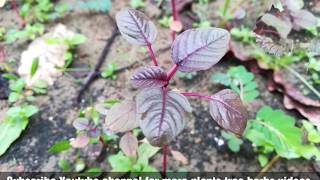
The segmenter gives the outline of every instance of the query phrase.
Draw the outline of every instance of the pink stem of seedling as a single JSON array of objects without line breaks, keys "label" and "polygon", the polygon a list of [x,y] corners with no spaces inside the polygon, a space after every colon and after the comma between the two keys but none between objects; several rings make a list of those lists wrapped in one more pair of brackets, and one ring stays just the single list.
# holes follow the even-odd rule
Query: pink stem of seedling
[{"label": "pink stem of seedling", "polygon": [[153,50],[152,47],[153,46],[149,43],[148,42],[147,47],[148,51],[152,60],[154,65],[157,66],[158,66],[158,63]]},{"label": "pink stem of seedling", "polygon": [[[173,21],[177,21],[178,19],[178,13],[177,13],[175,0],[171,0],[172,11]],[[173,41],[174,41],[176,37],[176,33],[177,32],[173,31],[171,32],[172,40]]]},{"label": "pink stem of seedling", "polygon": [[11,1],[11,4],[13,9],[17,15],[17,16],[21,18],[22,22],[22,26],[25,27],[26,23],[24,19],[20,14],[20,12],[17,6],[16,0],[12,0],[14,1]]}]

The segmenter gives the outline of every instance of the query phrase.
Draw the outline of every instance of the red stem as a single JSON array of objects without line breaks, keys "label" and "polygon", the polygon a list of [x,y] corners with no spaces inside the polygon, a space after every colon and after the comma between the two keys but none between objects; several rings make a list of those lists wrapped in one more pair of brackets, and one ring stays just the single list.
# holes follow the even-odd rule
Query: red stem
[{"label": "red stem", "polygon": [[176,64],[174,64],[174,65],[169,71],[167,74],[167,80],[168,82],[173,78],[177,71],[179,66]]},{"label": "red stem", "polygon": [[0,50],[0,63],[4,62],[6,57],[5,51],[3,47],[1,47]]},{"label": "red stem", "polygon": [[167,145],[163,145],[163,169],[162,172],[165,179],[166,176],[167,162]]},{"label": "red stem", "polygon": [[176,10],[176,5],[175,0],[171,0],[172,11],[173,19],[174,21],[178,20],[178,14]]},{"label": "red stem", "polygon": [[13,9],[17,15],[19,18],[20,16],[20,18],[22,21],[22,26],[25,27],[26,23],[24,19],[20,14],[20,12],[17,6],[16,0],[12,0],[11,3]]},{"label": "red stem", "polygon": [[[173,21],[177,21],[178,19],[178,13],[176,9],[176,5],[175,0],[171,0],[172,12],[173,17]],[[176,33],[177,32],[173,31],[171,32],[172,40],[173,41],[174,41],[176,37]]]},{"label": "red stem", "polygon": [[158,66],[158,63],[153,50],[152,47],[152,45],[148,43],[147,47],[148,49],[148,51],[152,60],[154,65],[157,66]]}]

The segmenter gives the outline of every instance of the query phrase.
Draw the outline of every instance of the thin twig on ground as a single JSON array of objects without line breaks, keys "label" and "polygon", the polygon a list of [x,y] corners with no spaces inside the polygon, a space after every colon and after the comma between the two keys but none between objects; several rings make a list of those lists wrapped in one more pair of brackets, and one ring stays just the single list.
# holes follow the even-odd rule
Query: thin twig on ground
[{"label": "thin twig on ground", "polygon": [[110,48],[112,45],[117,36],[121,35],[116,27],[113,31],[111,36],[107,41],[99,58],[96,65],[95,65],[93,70],[89,73],[86,79],[84,84],[81,87],[78,93],[77,98],[77,102],[80,102],[83,94],[89,87],[93,81],[93,80],[97,78],[98,73],[109,52],[110,52]]}]

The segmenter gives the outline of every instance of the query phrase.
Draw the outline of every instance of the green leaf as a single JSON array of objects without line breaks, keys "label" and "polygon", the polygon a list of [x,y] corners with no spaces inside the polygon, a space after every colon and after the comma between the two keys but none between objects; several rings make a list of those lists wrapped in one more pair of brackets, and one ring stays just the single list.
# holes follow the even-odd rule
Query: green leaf
[{"label": "green leaf", "polygon": [[259,154],[258,159],[258,160],[260,164],[260,166],[264,167],[266,164],[267,166],[267,164],[269,161],[267,156],[262,154]]},{"label": "green leaf", "polygon": [[101,175],[103,171],[101,168],[91,168],[87,170],[83,173],[79,174],[79,176],[86,177],[97,177]]},{"label": "green leaf", "polygon": [[75,164],[75,170],[76,172],[80,172],[84,170],[86,165],[85,166],[85,162],[83,160],[79,159],[78,159]]},{"label": "green leaf", "polygon": [[70,149],[71,147],[70,142],[68,140],[65,140],[61,141],[52,146],[48,151],[50,153],[59,153]]},{"label": "green leaf", "polygon": [[130,2],[130,6],[135,9],[138,9],[146,7],[145,6],[145,4],[143,0],[131,0]]},{"label": "green leaf", "polygon": [[4,78],[8,80],[13,80],[14,81],[18,80],[18,77],[13,74],[9,73],[5,73],[1,76]]},{"label": "green leaf", "polygon": [[108,108],[110,108],[117,104],[118,104],[121,102],[117,99],[110,99],[105,101],[104,102],[104,106]]},{"label": "green leaf", "polygon": [[240,151],[240,147],[243,142],[242,140],[238,138],[233,134],[228,132],[222,131],[222,136],[227,140],[227,144],[230,150],[234,152],[238,152]]},{"label": "green leaf", "polygon": [[32,78],[33,77],[37,71],[39,66],[39,58],[35,58],[32,63],[30,74]]},{"label": "green leaf", "polygon": [[144,158],[148,159],[155,155],[159,150],[160,149],[159,147],[155,147],[153,146],[148,143],[143,143],[143,144],[139,146],[138,150],[138,154],[139,158]]},{"label": "green leaf", "polygon": [[71,171],[71,167],[70,163],[66,160],[64,159],[60,159],[58,163],[59,168],[62,169],[63,172],[70,172]]},{"label": "green leaf", "polygon": [[32,105],[28,105],[24,107],[23,108],[23,112],[24,110],[25,117],[29,118],[35,114],[39,111],[38,107]]},{"label": "green leaf", "polygon": [[27,125],[28,123],[28,121],[22,121],[19,123],[10,123],[12,122],[8,119],[0,123],[0,156],[2,156],[7,150],[10,146],[20,135]]},{"label": "green leaf", "polygon": [[9,103],[12,103],[17,101],[21,98],[24,97],[20,94],[15,92],[11,92],[9,95],[8,99]]},{"label": "green leaf", "polygon": [[274,151],[280,156],[288,159],[299,158],[303,157],[304,158],[309,159],[316,156],[316,159],[320,159],[320,152],[314,144],[310,143],[304,143],[302,140],[303,134],[303,130],[295,125],[295,119],[292,117],[287,115],[283,112],[279,110],[274,110],[269,107],[263,107],[258,111],[257,115],[256,120],[251,120],[247,128],[245,135],[245,137],[258,147],[266,154],[270,153]]},{"label": "green leaf", "polygon": [[213,82],[219,83],[231,88],[231,89],[239,94],[243,101],[250,102],[254,100],[259,96],[258,85],[255,81],[254,82],[255,77],[253,73],[247,71],[244,66],[235,66],[237,67],[232,67],[228,70],[227,74],[217,73],[215,73],[212,77]]},{"label": "green leaf", "polygon": [[109,162],[112,168],[112,171],[115,172],[130,172],[132,170],[133,166],[133,164],[130,158],[125,156],[122,152],[119,152],[118,154],[110,156],[108,159]]},{"label": "green leaf", "polygon": [[308,142],[309,141],[313,143],[320,143],[320,132],[319,128],[315,128],[314,125],[309,122],[304,120],[305,121],[302,121],[304,129],[307,131]]},{"label": "green leaf", "polygon": [[26,80],[21,79],[17,79],[19,80],[12,82],[14,83],[10,83],[10,87],[9,85],[10,90],[18,93],[21,93],[23,89],[24,89],[26,84],[25,81]]}]

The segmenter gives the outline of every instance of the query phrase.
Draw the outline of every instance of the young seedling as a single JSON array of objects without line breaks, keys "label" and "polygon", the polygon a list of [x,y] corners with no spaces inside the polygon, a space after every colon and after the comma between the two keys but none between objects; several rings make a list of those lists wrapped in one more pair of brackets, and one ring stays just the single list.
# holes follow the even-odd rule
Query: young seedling
[{"label": "young seedling", "polygon": [[125,101],[115,106],[108,112],[106,120],[106,125],[112,132],[127,132],[139,126],[149,142],[154,146],[163,147],[164,157],[164,173],[166,164],[166,146],[171,143],[184,128],[186,120],[186,114],[192,111],[191,105],[186,97],[193,97],[208,101],[210,105],[210,114],[217,123],[224,128],[238,135],[242,135],[246,126],[247,118],[247,110],[243,105],[239,96],[231,90],[227,89],[221,91],[213,95],[205,95],[195,92],[180,92],[170,90],[170,82],[178,70],[185,73],[190,73],[209,69],[219,61],[224,56],[227,51],[230,38],[228,31],[218,28],[192,29],[188,30],[177,36],[172,45],[172,51],[173,67],[167,72],[158,66],[158,62],[153,52],[152,45],[156,38],[157,34],[156,26],[142,13],[133,9],[126,9],[119,12],[116,16],[117,25],[123,37],[132,44],[146,46],[153,62],[154,66],[145,67],[137,71],[131,78],[133,85],[142,89],[134,98]]}]

